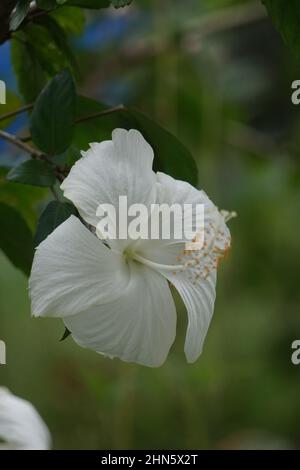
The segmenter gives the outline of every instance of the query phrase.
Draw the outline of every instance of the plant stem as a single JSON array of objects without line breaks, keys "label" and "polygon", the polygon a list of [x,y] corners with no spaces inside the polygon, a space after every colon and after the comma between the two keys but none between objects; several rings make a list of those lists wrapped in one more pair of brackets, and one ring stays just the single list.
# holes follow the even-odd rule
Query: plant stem
[{"label": "plant stem", "polygon": [[[33,158],[37,158],[43,160],[52,165],[57,179],[61,182],[64,180],[65,174],[63,170],[58,166],[55,165],[48,156],[31,146],[25,143],[31,139],[30,135],[19,138],[5,131],[0,130],[0,138],[14,145],[27,153],[29,153]],[[75,124],[86,122],[93,119],[120,111],[125,110],[125,108],[122,104],[118,106],[94,113],[86,116],[80,117],[75,120]],[[29,104],[12,112],[6,114],[0,117],[0,121],[2,121],[26,111],[33,108],[33,104]]]},{"label": "plant stem", "polygon": [[0,117],[0,122],[9,119],[29,110],[33,109],[34,104],[29,104],[27,105],[22,107],[18,109],[7,113],[1,116]]},{"label": "plant stem", "polygon": [[122,105],[118,105],[118,106],[102,111],[96,112],[86,116],[80,117],[75,120],[75,124],[78,124],[84,122],[100,117],[111,114],[115,112],[121,111],[127,109]]},{"label": "plant stem", "polygon": [[29,135],[22,136],[24,137],[19,137],[19,139],[23,142],[27,142],[31,141],[31,135],[27,134]]},{"label": "plant stem", "polygon": [[64,179],[65,175],[61,168],[53,163],[53,161],[48,156],[36,149],[30,146],[24,142],[20,140],[15,136],[5,131],[0,130],[0,138],[14,145],[29,154],[34,158],[38,159],[43,160],[52,166],[56,177],[61,183]]},{"label": "plant stem", "polygon": [[35,158],[42,158],[44,157],[43,153],[36,149],[30,146],[24,142],[20,140],[15,136],[7,132],[0,129],[0,138],[14,145],[23,150],[31,155]]},{"label": "plant stem", "polygon": [[[101,111],[93,113],[92,114],[80,117],[75,120],[75,124],[78,124],[92,120],[96,118],[108,115],[119,111],[123,111],[126,110],[125,106],[123,105],[118,105],[118,106]],[[31,140],[31,136],[29,134],[19,138],[20,141],[24,143],[29,141]],[[17,113],[22,112],[20,107],[20,110],[15,111],[14,114],[19,114]],[[0,117],[0,122],[2,119],[2,117]],[[29,105],[27,106],[31,106],[33,105]]]},{"label": "plant stem", "polygon": [[[122,105],[118,105],[118,106],[106,109],[106,110],[96,112],[89,115],[80,117],[75,120],[75,124],[81,123],[87,121],[103,116],[111,114],[115,112],[121,111],[127,109]],[[1,116],[0,117],[0,122],[10,118],[18,115],[22,113],[30,110],[33,109],[34,105],[35,104],[31,103],[18,109],[5,114]],[[21,139],[23,142],[27,140],[27,136]]]}]

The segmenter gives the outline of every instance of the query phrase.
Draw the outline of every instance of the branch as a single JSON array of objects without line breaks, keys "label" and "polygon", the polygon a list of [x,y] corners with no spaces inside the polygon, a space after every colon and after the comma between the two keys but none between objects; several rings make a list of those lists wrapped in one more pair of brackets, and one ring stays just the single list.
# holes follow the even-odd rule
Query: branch
[{"label": "branch", "polygon": [[0,122],[9,119],[29,110],[33,109],[34,105],[35,104],[28,104],[14,111],[12,111],[1,116],[0,117]]},{"label": "branch", "polygon": [[[53,161],[46,155],[35,148],[25,143],[31,140],[31,136],[29,135],[19,138],[7,132],[0,129],[0,138],[14,145],[29,154],[34,158],[43,160],[52,165],[57,179],[62,182],[65,176],[65,171],[61,168],[53,163]],[[94,113],[86,116],[80,117],[75,120],[75,124],[86,122],[93,119],[126,109],[122,104],[118,106]],[[0,121],[4,120],[17,115],[33,108],[34,104],[30,104],[16,110],[6,114],[0,117]]]},{"label": "branch", "polygon": [[[31,22],[35,22],[35,20],[39,20],[39,18],[49,14],[60,7],[58,4],[57,6],[50,10],[43,10],[35,6],[31,7],[27,15],[19,26],[16,31],[20,29],[25,25]],[[4,25],[3,30],[4,31],[0,31],[0,44],[1,44],[10,39],[15,31],[10,31],[9,26],[9,22],[11,13],[18,2],[18,0],[0,0],[9,3],[9,2],[14,5],[10,11],[7,18],[6,22],[3,24],[2,16],[0,13],[0,23]]]},{"label": "branch", "polygon": [[5,131],[1,130],[0,131],[0,138],[14,145],[27,153],[28,153],[35,158],[43,158],[44,154],[38,150],[30,146],[24,142],[20,140],[15,136]]},{"label": "branch", "polygon": [[37,17],[38,18],[42,17],[51,13],[61,7],[58,4],[57,6],[51,9],[45,10],[43,10],[37,7],[31,8],[27,16],[24,20],[26,23],[30,21],[34,21]]},{"label": "branch", "polygon": [[123,104],[103,111],[96,112],[92,114],[86,116],[80,117],[79,118],[75,120],[75,124],[78,124],[84,122],[100,117],[111,114],[115,112],[121,111],[126,109]]},{"label": "branch", "polygon": [[65,172],[58,166],[54,164],[52,160],[48,156],[36,149],[30,146],[24,142],[20,140],[15,136],[5,131],[0,130],[0,138],[10,143],[24,151],[29,154],[34,158],[40,159],[45,161],[53,167],[54,172],[57,179],[61,182],[63,181],[65,176]]},{"label": "branch", "polygon": [[[93,113],[89,115],[84,116],[77,118],[73,123],[78,124],[92,120],[96,118],[108,115],[119,111],[126,110],[125,106],[123,105],[118,105],[118,106],[106,109],[106,110],[101,111]],[[30,104],[28,105],[6,114],[7,115],[0,116],[0,122],[9,118],[17,115],[25,111],[32,109],[34,105]],[[25,135],[25,136],[17,138],[21,143],[25,143],[30,141],[31,140],[31,136],[29,135]],[[1,133],[0,136],[1,138]]]}]

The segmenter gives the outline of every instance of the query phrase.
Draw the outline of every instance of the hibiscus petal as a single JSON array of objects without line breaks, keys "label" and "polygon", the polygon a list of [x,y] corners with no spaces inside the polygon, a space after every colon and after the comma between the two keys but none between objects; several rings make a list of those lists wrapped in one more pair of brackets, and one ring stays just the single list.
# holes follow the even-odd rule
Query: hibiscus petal
[{"label": "hibiscus petal", "polygon": [[112,141],[107,141],[97,144],[92,144],[88,151],[83,153],[84,157],[78,161],[72,168],[69,175],[61,185],[64,195],[74,203],[83,219],[96,228],[99,219],[96,215],[99,204],[111,204],[117,209],[120,195],[128,197],[128,205],[139,203],[147,205],[155,201],[155,175],[152,170],[153,156],[153,150],[138,131],[133,129],[129,131],[122,129],[115,129],[112,134]]},{"label": "hibiscus petal", "polygon": [[[176,204],[183,206],[185,204],[192,204],[193,210],[188,217],[185,218],[187,225],[192,225],[195,218],[196,204],[204,204],[204,218],[206,227],[219,227],[220,223],[226,233],[226,237],[230,238],[229,232],[226,226],[223,218],[215,205],[213,204],[204,191],[196,189],[188,183],[183,181],[177,180],[163,173],[157,173],[157,204],[166,204],[169,206]],[[180,240],[174,239],[174,232],[171,231],[171,236],[169,240],[162,239],[140,240],[135,245],[135,250],[145,258],[162,265],[178,265],[178,261],[177,257],[181,255],[185,249],[185,243],[192,241],[184,237]],[[208,238],[214,235],[213,229],[210,234],[207,229],[206,238],[207,243],[209,242]],[[183,225],[182,220],[175,219],[175,223],[179,223]]]},{"label": "hibiscus petal", "polygon": [[176,203],[181,204],[204,204],[204,221],[205,225],[204,238],[205,244],[202,249],[193,251],[186,251],[185,240],[179,241],[172,238],[168,240],[141,240],[135,246],[138,255],[136,258],[153,269],[162,274],[174,285],[182,298],[188,312],[188,326],[185,344],[185,352],[188,362],[194,362],[201,353],[203,345],[213,313],[216,293],[216,268],[219,260],[230,245],[230,233],[226,225],[224,217],[203,191],[199,191],[186,182],[182,182],[162,173],[157,173],[158,202],[171,205]]},{"label": "hibiscus petal", "polygon": [[32,307],[32,315],[37,316],[58,316],[73,315],[95,305],[112,300],[119,296],[120,291],[128,284],[128,269],[121,255],[112,251],[83,225],[76,216],[71,216],[68,220],[55,229],[38,247],[35,254],[29,285]]},{"label": "hibiscus petal", "polygon": [[45,424],[33,406],[28,402],[11,394],[7,389],[0,387],[0,438],[4,440],[5,444],[0,444],[0,449],[23,450],[45,450],[49,449],[51,440],[49,432]]},{"label": "hibiscus petal", "polygon": [[176,332],[176,309],[167,281],[159,274],[152,270],[137,263],[130,261],[131,276],[127,288],[123,290],[119,298],[106,304],[92,308],[77,315],[64,318],[66,326],[70,330],[75,341],[80,345],[94,350],[110,357],[118,357],[124,361],[133,362],[152,367],[157,367],[163,364],[174,341]]},{"label": "hibiscus petal", "polygon": [[210,323],[213,313],[216,294],[216,269],[205,279],[202,279],[197,282],[190,280],[187,272],[174,274],[169,272],[162,272],[169,281],[174,285],[181,297],[186,307],[188,315],[188,325],[184,349],[188,363],[192,363],[197,360],[202,351],[203,345]]}]

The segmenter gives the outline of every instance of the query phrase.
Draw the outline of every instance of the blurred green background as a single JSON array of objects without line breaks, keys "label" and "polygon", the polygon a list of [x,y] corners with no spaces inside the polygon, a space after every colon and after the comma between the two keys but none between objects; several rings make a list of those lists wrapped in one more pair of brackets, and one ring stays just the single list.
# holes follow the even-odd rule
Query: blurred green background
[{"label": "blurred green background", "polygon": [[[136,106],[178,136],[193,153],[199,169],[199,184],[219,207],[237,211],[238,218],[230,222],[232,249],[219,272],[216,309],[201,358],[193,365],[186,365],[183,349],[187,315],[178,299],[178,336],[165,365],[158,369],[149,369],[104,358],[77,346],[71,338],[59,343],[64,330],[61,320],[31,319],[27,290],[27,279],[0,255],[0,338],[7,343],[7,366],[0,366],[0,382],[16,394],[28,399],[35,404],[51,430],[54,449],[119,449],[296,448],[300,446],[300,368],[291,364],[291,342],[300,337],[299,241],[300,221],[300,188],[299,148],[300,110],[291,103],[291,82],[300,78],[300,68],[275,31],[259,1],[201,0],[136,1],[129,8],[88,13],[85,35],[73,41],[81,64],[80,90],[111,105],[122,103]],[[52,198],[47,192],[11,183],[3,183],[0,198],[22,207],[33,227],[45,201]],[[13,149],[1,146],[2,167],[7,158],[23,158]],[[8,45],[0,49],[1,57],[6,58]]]}]

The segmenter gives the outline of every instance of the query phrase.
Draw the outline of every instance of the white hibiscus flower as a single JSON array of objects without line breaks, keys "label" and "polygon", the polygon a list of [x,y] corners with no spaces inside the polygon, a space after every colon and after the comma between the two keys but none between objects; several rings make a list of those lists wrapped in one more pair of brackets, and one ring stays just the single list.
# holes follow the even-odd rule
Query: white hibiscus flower
[{"label": "white hibiscus flower", "polygon": [[47,427],[40,416],[32,405],[28,402],[11,394],[6,388],[0,387],[0,450],[49,450],[51,442],[50,434]]},{"label": "white hibiscus flower", "polygon": [[[188,362],[194,362],[200,354],[214,309],[217,263],[230,246],[230,234],[226,224],[227,214],[220,213],[204,192],[196,189],[189,184],[152,170],[153,150],[137,130],[115,129],[112,135],[112,140],[94,144],[72,168],[69,175],[61,185],[65,197],[73,201],[86,225],[73,215],[57,228],[36,249],[30,281],[30,290],[33,316],[62,317],[66,326],[78,344],[108,356],[153,367],[163,364],[174,341],[176,332],[176,311],[169,284],[176,288],[185,303],[188,315],[188,326],[185,344],[185,352]],[[205,204],[205,243],[201,251],[185,252],[185,241],[163,240],[113,240],[103,243],[95,229],[99,221],[96,214],[99,204],[109,203],[117,208],[120,195],[126,195],[130,204],[141,203],[150,208],[154,203]]]}]

